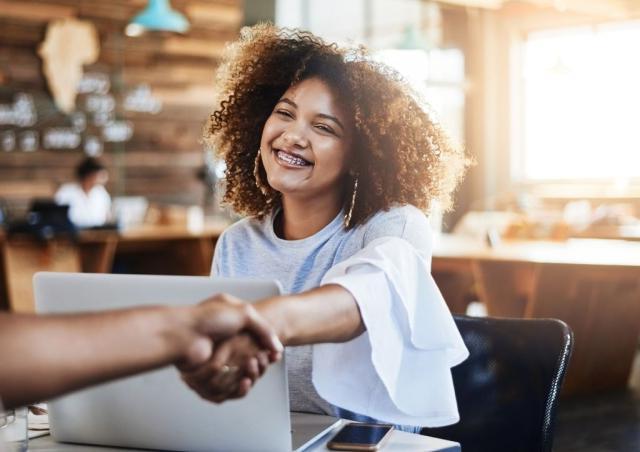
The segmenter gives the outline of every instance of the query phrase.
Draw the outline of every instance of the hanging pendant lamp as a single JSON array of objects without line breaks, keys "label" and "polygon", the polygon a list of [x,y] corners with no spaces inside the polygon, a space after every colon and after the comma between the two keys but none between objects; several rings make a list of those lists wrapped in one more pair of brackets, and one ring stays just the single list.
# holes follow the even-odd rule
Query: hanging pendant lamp
[{"label": "hanging pendant lamp", "polygon": [[169,0],[149,0],[147,7],[133,18],[126,28],[125,33],[129,36],[138,36],[142,34],[146,31],[167,31],[181,33],[185,33],[189,28],[189,22],[184,16],[170,7]]}]

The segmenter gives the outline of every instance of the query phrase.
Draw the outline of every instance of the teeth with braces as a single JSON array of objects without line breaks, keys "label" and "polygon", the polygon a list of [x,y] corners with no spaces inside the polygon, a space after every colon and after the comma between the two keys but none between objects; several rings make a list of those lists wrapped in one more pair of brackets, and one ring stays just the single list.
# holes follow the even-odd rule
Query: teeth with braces
[{"label": "teeth with braces", "polygon": [[306,161],[300,158],[296,157],[284,152],[285,151],[278,151],[277,153],[277,157],[282,160],[289,164],[293,165],[302,166],[306,166],[310,164]]}]

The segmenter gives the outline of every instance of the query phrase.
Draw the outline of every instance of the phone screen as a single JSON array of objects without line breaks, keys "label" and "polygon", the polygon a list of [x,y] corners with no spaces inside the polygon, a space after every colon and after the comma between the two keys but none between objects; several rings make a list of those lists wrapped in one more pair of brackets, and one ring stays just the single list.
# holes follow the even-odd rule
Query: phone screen
[{"label": "phone screen", "polygon": [[390,425],[372,425],[348,424],[339,431],[330,443],[356,444],[371,445],[377,445],[393,427]]}]

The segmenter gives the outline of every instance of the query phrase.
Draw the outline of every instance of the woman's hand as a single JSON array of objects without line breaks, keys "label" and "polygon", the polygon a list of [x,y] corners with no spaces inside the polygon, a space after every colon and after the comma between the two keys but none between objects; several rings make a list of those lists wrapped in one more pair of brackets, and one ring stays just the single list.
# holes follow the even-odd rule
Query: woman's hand
[{"label": "woman's hand", "polygon": [[186,384],[203,398],[219,404],[226,400],[245,396],[258,378],[264,373],[270,362],[268,351],[262,349],[249,334],[240,334],[217,345],[210,360],[195,369],[183,370],[182,377]]}]

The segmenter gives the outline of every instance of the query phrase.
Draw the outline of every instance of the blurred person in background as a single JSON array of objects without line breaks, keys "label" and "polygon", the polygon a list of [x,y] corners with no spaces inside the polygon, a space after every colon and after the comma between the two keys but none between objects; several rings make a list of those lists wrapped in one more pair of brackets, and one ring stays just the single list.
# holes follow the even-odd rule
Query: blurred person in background
[{"label": "blurred person in background", "polygon": [[97,158],[87,157],[79,163],[75,170],[77,181],[64,184],[59,188],[55,195],[56,204],[69,206],[69,218],[74,225],[80,228],[89,228],[103,225],[110,220],[111,198],[104,186],[108,180],[109,175],[105,166]]}]

